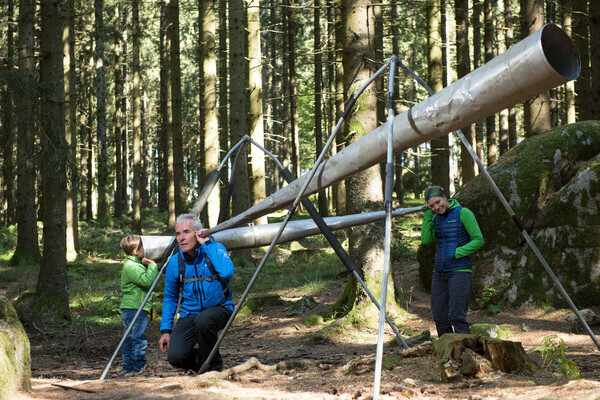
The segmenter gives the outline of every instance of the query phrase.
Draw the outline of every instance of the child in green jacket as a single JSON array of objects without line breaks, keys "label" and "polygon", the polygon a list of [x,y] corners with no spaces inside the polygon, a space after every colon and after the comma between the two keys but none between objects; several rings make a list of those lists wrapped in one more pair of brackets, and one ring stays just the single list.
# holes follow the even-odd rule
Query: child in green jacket
[{"label": "child in green jacket", "polygon": [[[125,331],[130,326],[150,287],[158,274],[158,265],[151,260],[144,257],[144,251],[140,235],[129,235],[121,240],[120,245],[127,256],[122,266],[121,287],[123,295],[120,307],[122,311],[122,319]],[[125,377],[141,374],[147,363],[146,358],[147,340],[145,333],[148,323],[147,316],[151,309],[151,299],[150,297],[132,327],[122,346],[123,372]]]}]

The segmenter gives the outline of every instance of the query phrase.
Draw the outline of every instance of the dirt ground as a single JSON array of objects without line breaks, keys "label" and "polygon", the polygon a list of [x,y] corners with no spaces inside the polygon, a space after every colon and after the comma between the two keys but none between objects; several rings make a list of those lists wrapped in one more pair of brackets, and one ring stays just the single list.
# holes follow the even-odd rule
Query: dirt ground
[{"label": "dirt ground", "polygon": [[[255,357],[264,365],[273,365],[286,361],[310,360],[315,362],[310,366],[274,371],[265,371],[254,368],[234,374],[227,379],[218,379],[210,373],[200,376],[188,376],[168,365],[156,344],[159,335],[157,321],[149,326],[148,370],[145,374],[131,378],[122,377],[118,356],[104,381],[98,380],[123,332],[86,330],[79,332],[62,328],[24,323],[31,341],[32,365],[32,390],[15,395],[14,400],[49,399],[64,400],[81,399],[370,399],[373,393],[377,332],[345,331],[332,338],[308,335],[319,329],[306,327],[301,321],[307,314],[291,318],[285,316],[287,306],[268,307],[246,319],[234,322],[221,347],[226,368],[231,368]],[[580,367],[581,379],[569,380],[557,374],[538,374],[534,376],[511,375],[495,371],[481,379],[466,380],[455,383],[442,383],[438,361],[430,345],[402,357],[392,369],[382,371],[380,399],[600,399],[600,353],[588,334],[570,334],[570,325],[564,320],[570,312],[535,310],[504,310],[496,315],[483,311],[473,311],[468,315],[471,323],[507,324],[514,335],[510,340],[521,342],[528,355],[537,362],[541,362],[540,353],[533,350],[549,335],[558,334],[569,347],[568,357]],[[400,280],[409,301],[407,323],[416,332],[428,330],[435,336],[429,306],[429,295],[418,287],[416,264]],[[314,296],[319,306],[309,312],[320,312],[335,301],[339,293],[331,290]],[[389,345],[384,347],[384,356],[403,354],[401,348]],[[394,337],[390,327],[386,331],[386,344]],[[344,289],[341,280],[338,290]]]}]

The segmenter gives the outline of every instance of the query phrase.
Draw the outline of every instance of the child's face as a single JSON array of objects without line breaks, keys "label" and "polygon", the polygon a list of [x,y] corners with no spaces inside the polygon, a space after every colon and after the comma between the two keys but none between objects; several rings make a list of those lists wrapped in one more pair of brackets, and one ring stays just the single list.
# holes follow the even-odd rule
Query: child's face
[{"label": "child's face", "polygon": [[144,256],[144,249],[141,241],[140,240],[140,244],[137,249],[134,250],[134,254],[137,258],[142,259]]}]

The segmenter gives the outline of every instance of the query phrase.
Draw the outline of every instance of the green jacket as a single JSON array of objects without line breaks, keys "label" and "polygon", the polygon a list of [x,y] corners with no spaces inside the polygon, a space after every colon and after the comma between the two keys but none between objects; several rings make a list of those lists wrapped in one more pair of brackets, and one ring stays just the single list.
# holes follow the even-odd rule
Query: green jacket
[{"label": "green jacket", "polygon": [[[121,279],[121,290],[123,294],[120,309],[138,309],[142,303],[146,295],[147,291],[150,287],[158,274],[158,265],[155,263],[151,263],[146,267],[139,259],[134,256],[128,255],[123,263]],[[152,295],[144,307],[145,311],[150,312]]]}]

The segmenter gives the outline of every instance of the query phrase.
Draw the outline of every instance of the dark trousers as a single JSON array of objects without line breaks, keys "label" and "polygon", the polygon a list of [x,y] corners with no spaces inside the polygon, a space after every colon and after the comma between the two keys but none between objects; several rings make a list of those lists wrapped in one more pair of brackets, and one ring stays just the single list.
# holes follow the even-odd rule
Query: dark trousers
[{"label": "dark trousers", "polygon": [[[197,315],[179,319],[172,332],[169,344],[167,359],[170,364],[177,368],[192,370],[197,372],[201,367],[208,357],[218,338],[218,332],[224,328],[233,311],[221,306],[216,306],[205,310]],[[211,362],[209,370],[220,370],[223,362],[220,352],[216,352]]]},{"label": "dark trousers", "polygon": [[432,280],[431,299],[431,304],[433,316],[439,338],[445,333],[470,333],[470,329],[466,317],[468,310],[471,286],[472,282],[472,274],[468,272],[442,272],[434,271]]}]

